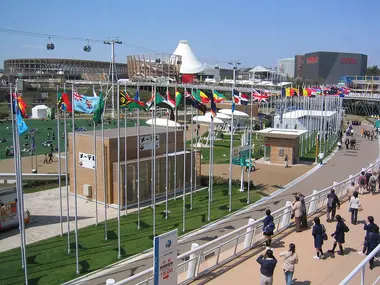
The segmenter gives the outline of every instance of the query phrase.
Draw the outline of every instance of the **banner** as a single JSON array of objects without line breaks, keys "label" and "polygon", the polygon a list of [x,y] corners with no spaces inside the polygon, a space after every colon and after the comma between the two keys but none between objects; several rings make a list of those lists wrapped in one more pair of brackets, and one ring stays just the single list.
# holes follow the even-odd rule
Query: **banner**
[{"label": "banner", "polygon": [[95,155],[91,154],[88,154],[79,152],[79,166],[82,167],[91,169],[95,169]]},{"label": "banner", "polygon": [[177,285],[177,244],[178,236],[177,229],[169,232],[156,237],[155,236],[154,243],[154,285]]}]

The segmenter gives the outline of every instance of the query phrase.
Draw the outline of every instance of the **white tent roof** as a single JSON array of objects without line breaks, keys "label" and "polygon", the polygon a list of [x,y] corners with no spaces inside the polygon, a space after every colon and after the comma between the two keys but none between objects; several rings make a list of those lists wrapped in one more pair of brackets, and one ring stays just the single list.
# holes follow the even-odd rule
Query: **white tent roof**
[{"label": "white tent roof", "polygon": [[[196,116],[191,119],[195,122],[196,122],[201,125],[210,125],[211,121],[211,116]],[[214,119],[214,124],[217,125],[224,124],[224,123],[221,119],[215,118]]]},{"label": "white tent roof", "polygon": [[252,69],[248,71],[252,73],[261,72],[271,72],[270,70],[262,66],[257,66]]},{"label": "white tent roof", "polygon": [[[244,117],[246,118],[250,116],[246,113],[241,111],[235,110],[234,111],[234,116],[237,117]],[[223,114],[232,116],[232,110],[230,109],[222,109],[218,111],[218,112]]]},{"label": "white tent roof", "polygon": [[180,73],[183,74],[194,74],[202,72],[205,68],[203,64],[199,61],[198,60],[194,54],[187,40],[181,40],[173,54],[181,56],[182,64],[181,63]]},{"label": "white tent roof", "polygon": [[43,110],[50,109],[45,105],[36,105],[36,106],[31,109],[33,110]]}]

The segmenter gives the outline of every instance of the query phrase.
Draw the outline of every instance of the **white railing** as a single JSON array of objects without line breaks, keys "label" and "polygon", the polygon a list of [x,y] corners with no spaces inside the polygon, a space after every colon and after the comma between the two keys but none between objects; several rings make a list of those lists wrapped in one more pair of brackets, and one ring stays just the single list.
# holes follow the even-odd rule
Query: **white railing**
[{"label": "white railing", "polygon": [[[254,248],[262,243],[263,239],[262,230],[264,217],[257,220],[250,219],[248,224],[214,240],[204,244],[178,256],[178,263],[177,267],[178,279],[178,284],[182,285],[188,284],[199,277],[230,261],[240,255]],[[312,215],[326,207],[328,194],[333,187],[337,196],[341,199],[346,196],[346,189],[353,180],[356,184],[360,172],[355,175],[350,175],[350,177],[338,183],[336,182],[331,186],[319,191],[314,190],[313,193],[305,198],[305,202],[308,216]],[[277,210],[272,213],[276,227],[275,234],[283,231],[292,225],[291,214],[291,202],[287,201],[285,206]],[[153,268],[150,268],[135,275],[120,281],[114,284],[120,285],[125,284],[149,285],[153,284]],[[373,164],[362,170],[363,171],[380,167],[380,161],[376,160]]]},{"label": "white railing", "polygon": [[[349,283],[354,276],[360,271],[361,271],[361,278],[360,276],[361,283],[359,284],[364,285],[369,283],[367,282],[366,284],[365,279],[365,269],[367,264],[370,260],[371,259],[375,257],[378,252],[380,252],[380,244],[360,263],[340,284],[340,285],[344,285],[349,284]],[[378,277],[378,279],[372,284],[376,284],[379,279]]]}]

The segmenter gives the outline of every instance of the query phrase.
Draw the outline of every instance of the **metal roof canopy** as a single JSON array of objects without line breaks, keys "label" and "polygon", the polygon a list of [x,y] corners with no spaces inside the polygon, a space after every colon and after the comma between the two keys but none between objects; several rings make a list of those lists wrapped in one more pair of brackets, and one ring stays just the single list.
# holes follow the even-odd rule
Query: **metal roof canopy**
[{"label": "metal roof canopy", "polygon": [[277,138],[290,139],[294,139],[299,137],[304,134],[308,132],[307,130],[300,130],[286,129],[270,128],[266,128],[266,129],[258,131],[255,132],[255,133],[266,137]]}]

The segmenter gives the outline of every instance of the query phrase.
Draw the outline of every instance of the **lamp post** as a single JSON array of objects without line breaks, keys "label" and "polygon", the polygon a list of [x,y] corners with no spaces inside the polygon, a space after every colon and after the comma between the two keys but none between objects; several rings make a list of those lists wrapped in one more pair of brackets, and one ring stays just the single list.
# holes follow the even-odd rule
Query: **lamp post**
[{"label": "lamp post", "polygon": [[229,177],[229,212],[233,211],[232,210],[232,165],[233,145],[233,134],[234,114],[234,90],[236,82],[236,72],[237,68],[241,63],[237,61],[233,62],[229,62],[228,64],[233,66],[233,76],[232,95],[231,93],[232,99],[232,109],[231,122],[230,151],[230,158]]},{"label": "lamp post", "polygon": [[119,39],[114,40],[116,39],[112,40],[104,41],[104,44],[111,45],[111,89],[112,97],[111,95],[112,109],[112,119],[114,119],[115,102],[114,86],[114,79],[115,67],[114,69],[115,61],[115,44],[122,44],[122,41],[117,40]]}]

